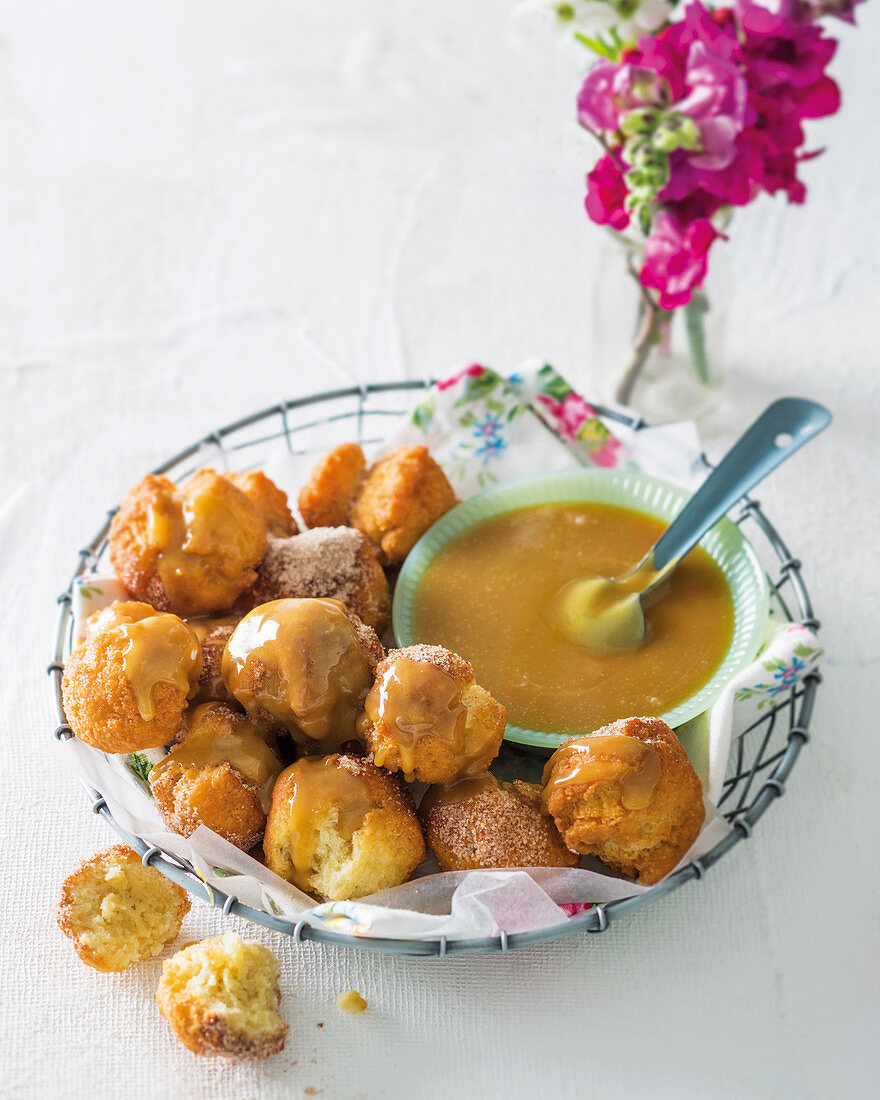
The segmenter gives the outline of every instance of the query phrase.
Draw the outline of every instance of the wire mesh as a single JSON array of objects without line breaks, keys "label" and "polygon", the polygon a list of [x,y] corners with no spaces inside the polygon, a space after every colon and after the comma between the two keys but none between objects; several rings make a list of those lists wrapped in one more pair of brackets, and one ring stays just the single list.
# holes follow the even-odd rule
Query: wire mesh
[{"label": "wire mesh", "polygon": [[[741,841],[747,839],[768,807],[785,792],[785,784],[808,738],[819,677],[816,671],[795,688],[779,695],[774,703],[734,739],[718,808],[734,829],[709,852],[638,896],[595,906],[557,926],[533,932],[460,940],[411,941],[348,936],[290,918],[256,910],[216,887],[206,885],[189,862],[127,832],[117,823],[99,791],[87,787],[93,809],[148,863],[209,904],[292,936],[299,942],[309,940],[384,953],[437,957],[474,952],[503,952],[584,932],[601,933],[616,921],[659,900],[689,881],[702,879],[709,869]],[[263,465],[267,450],[281,443],[292,455],[319,456],[338,443],[356,440],[365,445],[385,439],[390,426],[409,410],[415,392],[431,386],[430,380],[372,384],[319,393],[265,409],[216,430],[166,461],[154,471],[180,481],[204,465],[247,471]],[[746,498],[735,520],[755,547],[768,573],[775,610],[783,617],[819,629],[799,564],[756,500]],[[61,723],[53,733],[59,740],[74,736],[64,717],[61,696],[61,679],[65,657],[70,653],[73,629],[72,592],[75,581],[93,571],[105,549],[111,510],[98,533],[81,551],[70,583],[57,599],[61,607],[52,662],[48,666]],[[642,419],[599,406],[599,414],[639,431],[645,424]]]}]

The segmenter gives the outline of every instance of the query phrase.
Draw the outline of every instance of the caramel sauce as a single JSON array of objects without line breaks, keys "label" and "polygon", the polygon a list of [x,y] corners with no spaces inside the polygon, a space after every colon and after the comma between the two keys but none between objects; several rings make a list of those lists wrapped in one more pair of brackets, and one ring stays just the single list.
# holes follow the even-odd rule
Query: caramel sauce
[{"label": "caramel sauce", "polygon": [[173,765],[178,764],[185,768],[205,769],[228,762],[230,766],[259,791],[263,813],[268,813],[273,785],[284,766],[271,745],[268,732],[248,718],[230,711],[224,704],[206,703],[194,708],[188,717],[184,738],[164,759],[153,767],[150,778],[152,782]]},{"label": "caramel sauce", "polygon": [[722,571],[703,548],[692,549],[675,570],[662,593],[645,610],[647,629],[644,644],[628,652],[599,655],[568,639],[559,622],[558,599],[565,587],[579,578],[624,576],[646,554],[664,528],[661,522],[643,514],[611,505],[560,503],[525,508],[497,516],[466,529],[437,552],[420,581],[413,606],[414,640],[445,646],[474,665],[477,681],[507,708],[509,722],[523,727],[570,735],[590,732],[626,714],[661,715],[680,704],[705,684],[719,667],[730,645],[734,622],[732,597]]},{"label": "caramel sauce", "polygon": [[154,496],[149,514],[148,529],[151,543],[159,548],[156,570],[172,606],[186,608],[192,606],[192,593],[206,582],[206,558],[219,557],[221,562],[233,549],[241,557],[244,553],[246,535],[243,529],[241,508],[236,506],[240,492],[230,483],[218,478],[223,487],[222,491],[212,492],[199,474],[181,489],[170,489]]},{"label": "caramel sauce", "polygon": [[[337,756],[322,757],[303,757],[286,769],[281,778],[284,792],[282,806],[290,848],[290,860],[297,872],[305,876],[314,868],[320,825],[335,811],[337,831],[345,841],[350,841],[363,824],[366,817],[376,806],[369,796],[362,778],[339,765]],[[301,878],[297,884],[309,888]]]},{"label": "caramel sauce", "polygon": [[165,683],[177,688],[188,698],[194,694],[203,663],[201,649],[197,637],[190,627],[175,615],[155,611],[146,605],[130,602],[115,603],[90,619],[89,632],[111,630],[127,641],[123,659],[124,673],[132,689],[140,716],[147,721],[156,717],[152,691],[158,683]]},{"label": "caramel sauce", "polygon": [[415,752],[418,742],[424,737],[430,735],[444,741],[457,753],[465,757],[476,755],[477,747],[468,746],[466,736],[467,709],[462,701],[460,685],[452,676],[431,663],[400,657],[393,662],[375,683],[365,702],[365,717],[375,726],[383,725],[387,740],[374,753],[374,762],[381,767],[393,749],[398,750],[401,769],[406,777],[411,775],[416,765]]},{"label": "caramel sauce", "polygon": [[372,682],[372,670],[340,602],[328,599],[283,599],[260,605],[243,618],[228,641],[223,660],[223,677],[228,690],[249,712],[262,708],[286,726],[297,740],[313,739],[332,749],[354,738],[357,714]]},{"label": "caramel sauce", "polygon": [[[553,754],[545,766],[543,776],[544,789],[541,803],[546,807],[551,792],[573,785],[586,785],[603,781],[620,783],[622,805],[628,809],[643,809],[649,804],[661,775],[660,756],[653,747],[637,738],[619,734],[599,734],[580,738],[562,747]],[[553,776],[553,771],[561,773]]]},{"label": "caramel sauce", "polygon": [[433,786],[428,789],[423,798],[419,808],[420,815],[424,818],[438,806],[443,807],[454,805],[487,791],[499,789],[500,785],[499,781],[488,772],[479,776],[462,778],[450,784]]}]

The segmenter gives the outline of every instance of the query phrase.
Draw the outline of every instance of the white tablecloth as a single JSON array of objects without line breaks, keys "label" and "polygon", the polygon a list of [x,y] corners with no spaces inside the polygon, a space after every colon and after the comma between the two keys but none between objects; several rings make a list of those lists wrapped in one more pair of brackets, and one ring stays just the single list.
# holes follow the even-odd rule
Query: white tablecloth
[{"label": "white tablecloth", "polygon": [[[805,569],[830,653],[809,744],[781,801],[708,877],[608,931],[510,955],[422,961],[300,946],[197,905],[183,928],[186,941],[229,927],[264,941],[280,954],[290,1038],[285,1053],[260,1067],[204,1062],[171,1040],[152,1002],[160,961],[111,977],[83,967],[53,921],[58,885],[75,862],[113,839],[50,747],[55,718],[47,677],[57,607],[79,548],[130,484],[174,449],[249,410],[344,381],[425,376],[477,359],[506,370],[539,353],[589,391],[592,302],[601,235],[581,213],[582,179],[594,152],[571,120],[579,64],[534,22],[510,19],[511,0],[308,4],[162,0],[139,6],[107,0],[0,3],[0,512],[2,797],[0,843],[0,1095],[19,1097],[513,1097],[584,1094],[607,1097],[865,1097],[876,1094],[878,997],[877,723],[876,719],[879,379],[877,374],[878,203],[876,139],[877,5],[860,8],[860,31],[846,30],[834,71],[844,84],[844,114],[810,129],[830,154],[803,167],[812,195],[803,210],[766,200],[736,217],[728,260],[733,276],[728,359],[735,374],[726,405],[706,426],[713,453],[770,398],[788,391],[830,404],[836,425],[759,492]],[[369,999],[368,1013],[352,1018],[334,1008],[336,993],[351,986]]]}]

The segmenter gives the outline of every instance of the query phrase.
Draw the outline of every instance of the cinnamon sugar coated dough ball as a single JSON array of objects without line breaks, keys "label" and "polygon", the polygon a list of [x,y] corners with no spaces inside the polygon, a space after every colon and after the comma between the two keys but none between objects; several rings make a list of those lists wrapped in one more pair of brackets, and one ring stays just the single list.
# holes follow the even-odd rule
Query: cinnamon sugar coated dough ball
[{"label": "cinnamon sugar coated dough ball", "polygon": [[635,717],[616,721],[591,735],[570,739],[552,756],[545,767],[543,800],[568,847],[581,854],[595,856],[607,865],[650,886],[672,870],[695,841],[704,820],[702,785],[673,731],[657,717]]},{"label": "cinnamon sugar coated dough ball", "polygon": [[472,665],[444,648],[420,644],[391,652],[376,668],[376,678],[358,722],[358,735],[372,753],[375,764],[393,771],[401,771],[407,780],[435,784],[448,784],[459,778],[478,775],[486,771],[499,752],[506,724],[506,709],[475,681]]},{"label": "cinnamon sugar coated dough ball", "polygon": [[252,501],[264,522],[267,534],[283,537],[288,537],[297,534],[298,528],[289,508],[286,493],[261,471],[255,471],[247,473],[233,472],[225,475],[228,480]]},{"label": "cinnamon sugar coated dough ball", "polygon": [[202,671],[199,678],[196,702],[221,701],[229,701],[229,696],[222,678],[222,657],[229,638],[242,616],[238,615],[230,615],[189,620],[188,624],[195,632],[200,642],[203,661]]},{"label": "cinnamon sugar coated dough ball", "polygon": [[157,1006],[178,1039],[194,1054],[253,1061],[266,1058],[283,1050],[288,1028],[279,1011],[281,996],[279,983],[280,967],[273,953],[257,941],[245,941],[233,933],[227,933],[186,947],[164,962],[156,996]]},{"label": "cinnamon sugar coated dough ball", "polygon": [[333,449],[315,465],[308,481],[299,494],[298,505],[300,514],[309,528],[343,526],[347,524],[353,501],[366,470],[365,458],[360,446],[353,443],[344,443]]},{"label": "cinnamon sugar coated dough ball", "polygon": [[58,926],[71,940],[80,959],[90,967],[105,972],[121,971],[134,963],[157,955],[179,935],[182,921],[191,906],[186,891],[152,867],[145,866],[138,855],[128,846],[116,845],[85,860],[64,882],[58,912]]},{"label": "cinnamon sugar coated dough ball", "polygon": [[189,837],[199,825],[204,825],[246,852],[262,838],[274,782],[283,767],[270,732],[226,704],[214,702],[195,706],[186,714],[182,739],[165,758],[153,767],[149,777],[150,787],[158,809],[167,827],[182,836]]},{"label": "cinnamon sugar coated dough ball", "polygon": [[78,739],[107,753],[128,753],[169,743],[177,736],[188,698],[195,694],[202,667],[202,656],[197,637],[190,627],[175,615],[158,612],[144,602],[117,602],[89,619],[84,640],[68,658],[62,680],[62,702],[67,719]]},{"label": "cinnamon sugar coated dough ball", "polygon": [[293,538],[269,538],[266,552],[255,588],[255,597],[259,603],[290,597],[339,599],[347,609],[380,634],[386,630],[390,622],[391,599],[388,583],[371,544],[362,533],[352,527],[315,527]]},{"label": "cinnamon sugar coated dough ball", "polygon": [[299,744],[319,743],[327,752],[355,738],[355,721],[373,681],[375,666],[384,653],[377,635],[333,599],[283,599],[260,605],[246,615],[231,634],[224,653],[222,671],[229,694],[255,719],[268,724],[279,721]]},{"label": "cinnamon sugar coated dough ball", "polygon": [[264,841],[265,862],[271,870],[304,891],[331,901],[356,898],[402,884],[425,857],[426,851],[422,831],[411,802],[394,777],[360,757],[336,754],[325,757],[302,757],[282,773],[275,786]]},{"label": "cinnamon sugar coated dough ball", "polygon": [[428,789],[420,808],[420,816],[425,828],[428,845],[434,852],[443,871],[512,867],[572,867],[578,865],[578,856],[565,846],[552,819],[541,812],[541,786],[516,780],[511,783],[501,783],[489,774],[479,777],[461,780],[449,786]]},{"label": "cinnamon sugar coated dough ball", "polygon": [[360,529],[375,546],[383,564],[392,565],[401,563],[418,540],[434,523],[457,503],[454,492],[443,471],[430,455],[426,446],[402,446],[380,459],[371,467],[359,489],[350,514],[350,524]]},{"label": "cinnamon sugar coated dough ball", "polygon": [[209,614],[227,609],[253,585],[266,545],[266,526],[256,505],[228,479],[209,469],[199,471],[180,489],[167,478],[148,475],[130,491],[112,520],[109,538],[110,561],[119,579],[132,594],[157,608],[188,616]]}]

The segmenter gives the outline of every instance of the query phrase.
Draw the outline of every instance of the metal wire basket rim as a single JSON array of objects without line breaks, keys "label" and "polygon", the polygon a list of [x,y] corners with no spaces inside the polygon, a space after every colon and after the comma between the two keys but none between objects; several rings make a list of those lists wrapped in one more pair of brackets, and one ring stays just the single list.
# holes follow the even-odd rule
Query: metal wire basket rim
[{"label": "metal wire basket rim", "polygon": [[[751,837],[755,825],[774,801],[784,794],[785,784],[808,738],[819,674],[815,671],[804,679],[802,690],[776,709],[791,707],[794,720],[787,736],[787,745],[770,776],[763,781],[751,803],[734,822],[732,831],[701,858],[693,861],[640,895],[596,905],[560,924],[525,933],[503,933],[493,938],[406,940],[346,935],[291,918],[273,915],[247,905],[217,887],[204,884],[190,863],[128,832],[114,818],[101,793],[84,782],[95,811],[149,864],[206,903],[274,930],[292,934],[299,943],[305,940],[384,953],[432,957],[471,953],[502,952],[570,936],[582,931],[596,933],[605,931],[611,923],[658,900],[690,881],[702,879],[711,867],[743,840]],[[358,399],[357,417],[362,416],[364,402],[370,394],[429,389],[432,379],[372,383],[317,393],[276,404],[219,428],[190,445],[152,471],[158,476],[211,444],[221,445],[224,437],[273,415],[280,415],[289,438],[286,417],[288,411],[327,401],[353,397]],[[65,591],[58,596],[60,607],[54,658],[46,670],[53,678],[60,724],[53,733],[61,741],[75,736],[64,715],[61,693],[65,637],[72,617],[72,593],[75,582],[87,569],[87,562],[96,560],[107,535],[115,507],[91,542],[79,552],[79,563]],[[740,521],[747,513],[759,525],[779,558],[784,579],[791,583],[804,624],[819,630],[799,564],[756,500],[745,497]],[[599,416],[622,423],[635,432],[648,425],[644,420],[615,409],[593,404]]]}]

